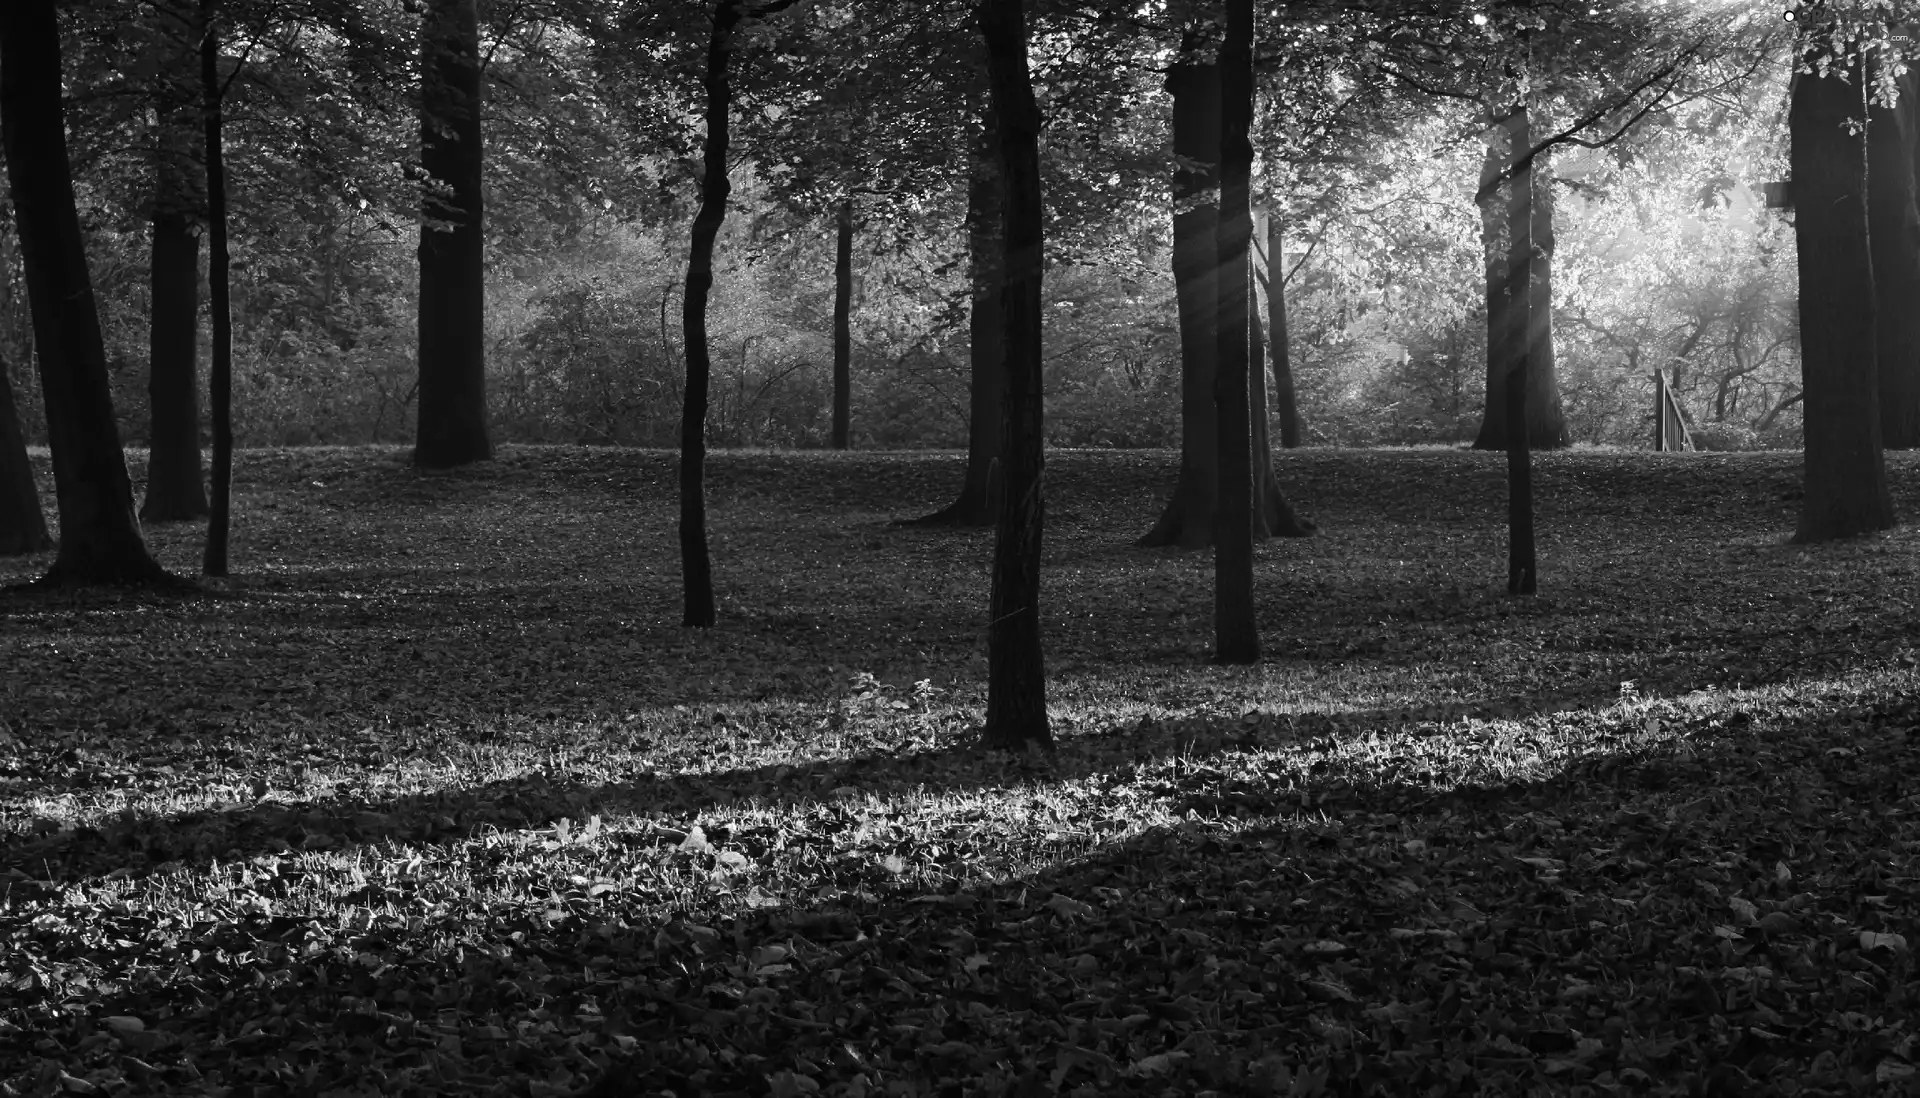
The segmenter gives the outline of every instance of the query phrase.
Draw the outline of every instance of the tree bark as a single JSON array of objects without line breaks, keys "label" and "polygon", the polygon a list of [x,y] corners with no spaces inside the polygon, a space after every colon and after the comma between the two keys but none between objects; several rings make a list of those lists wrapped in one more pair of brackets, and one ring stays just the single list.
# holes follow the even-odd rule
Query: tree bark
[{"label": "tree bark", "polygon": [[[1551,297],[1552,199],[1546,173],[1532,170],[1526,204],[1513,202],[1513,181],[1500,186],[1481,206],[1487,313],[1487,386],[1483,422],[1472,448],[1479,450],[1505,450],[1508,418],[1506,381],[1519,346],[1508,339],[1509,319],[1506,312],[1515,304],[1506,293],[1508,249],[1517,232],[1530,232],[1535,239],[1532,267],[1534,283],[1529,301],[1533,315],[1525,414],[1530,449],[1558,449],[1569,445],[1570,438],[1559,393],[1551,340]],[[1520,145],[1508,129],[1512,116],[1488,123],[1495,131],[1482,162],[1481,187],[1485,188],[1531,146]]]},{"label": "tree bark", "polygon": [[1285,299],[1286,272],[1283,255],[1283,229],[1277,210],[1269,215],[1266,275],[1268,290],[1268,330],[1271,334],[1270,340],[1274,395],[1283,449],[1294,449],[1300,445],[1300,428],[1294,380],[1291,371],[1289,336]]},{"label": "tree bark", "polygon": [[1249,664],[1259,661],[1260,649],[1255,617],[1252,575],[1255,488],[1249,406],[1249,361],[1252,348],[1249,251],[1252,229],[1250,181],[1253,152],[1250,136],[1253,113],[1253,18],[1251,0],[1226,0],[1226,33],[1219,52],[1220,119],[1220,205],[1216,228],[1218,341],[1214,389],[1220,481],[1214,526],[1215,664]]},{"label": "tree bark", "polygon": [[0,354],[0,555],[18,555],[43,551],[53,546],[41,508],[9,375],[9,368],[4,356]]},{"label": "tree bark", "polygon": [[205,124],[205,153],[209,247],[208,271],[212,340],[210,371],[211,421],[213,440],[212,485],[207,538],[203,558],[203,574],[214,578],[228,575],[232,457],[233,449],[231,406],[231,325],[226,181],[224,166],[221,89],[218,71],[218,34],[213,12],[218,0],[201,0],[204,31],[200,51]]},{"label": "tree bark", "polygon": [[966,220],[970,270],[970,395],[968,458],[964,482],[958,498],[940,511],[906,522],[910,525],[981,527],[996,523],[998,514],[998,464],[1006,384],[1004,364],[1001,301],[1004,258],[1005,198],[999,148],[999,133],[991,102],[982,105],[982,122],[973,139]]},{"label": "tree bark", "polygon": [[484,330],[483,149],[477,0],[428,0],[422,31],[421,167],[426,180],[419,250],[418,367],[418,423],[414,462],[424,468],[447,468],[492,457],[486,422]]},{"label": "tree bark", "polygon": [[687,369],[681,430],[680,501],[679,538],[683,565],[684,627],[712,627],[717,619],[706,525],[704,494],[705,424],[712,371],[705,311],[713,282],[714,243],[725,218],[730,188],[727,166],[731,86],[728,69],[732,46],[732,32],[743,16],[739,0],[715,0],[704,84],[706,95],[706,131],[700,205],[693,223],[683,306],[683,343]]},{"label": "tree bark", "polygon": [[[1794,75],[1789,107],[1790,169],[1793,178],[1804,401],[1804,493],[1795,542],[1816,542],[1886,529],[1894,522],[1881,445],[1877,387],[1876,298],[1867,220],[1867,153],[1864,138],[1848,132],[1847,124],[1865,125],[1858,63],[1824,77],[1805,72]],[[1810,54],[1822,47],[1816,36]]]},{"label": "tree bark", "polygon": [[147,551],[134,510],[132,489],[112,408],[103,339],[76,208],[64,128],[59,36],[53,0],[13,0],[0,4],[0,128],[26,276],[54,470],[60,537],[55,560],[40,582],[45,585],[166,582],[169,578]]},{"label": "tree bark", "polygon": [[[143,523],[195,520],[210,513],[202,475],[197,357],[197,338],[200,240],[194,226],[206,213],[204,141],[192,122],[201,112],[197,86],[183,78],[197,58],[184,48],[157,83],[154,156],[155,196],[151,220],[150,278],[148,479],[139,517]],[[163,18],[174,17],[183,36],[204,27],[177,4],[162,7]]]},{"label": "tree bark", "polygon": [[[1532,161],[1527,172],[1529,201],[1526,211],[1513,210],[1513,216],[1522,218],[1531,237],[1529,266],[1526,407],[1528,449],[1564,449],[1572,443],[1558,384],[1552,320],[1552,267],[1556,241],[1554,226],[1555,205],[1549,154],[1543,152]],[[1521,150],[1531,147],[1530,135]]]},{"label": "tree bark", "polygon": [[[1508,424],[1526,420],[1533,357],[1540,352],[1539,327],[1533,322],[1534,284],[1539,275],[1533,237],[1532,167],[1520,169],[1509,188],[1509,223],[1511,231],[1504,276],[1507,359],[1509,366],[1503,393]],[[1506,444],[1509,496],[1509,596],[1533,595],[1537,585],[1529,430],[1507,431]],[[1529,108],[1521,102],[1509,114],[1508,127],[1516,157],[1530,146]]]},{"label": "tree bark", "polygon": [[990,683],[984,742],[995,749],[1052,748],[1047,714],[1039,606],[1043,523],[1042,256],[1044,225],[1039,154],[1041,115],[1031,88],[1023,0],[981,0],[978,16],[987,52],[1006,191],[1003,315],[1005,324],[1003,351],[1007,384],[1000,464],[1003,488],[996,533],[988,638]]},{"label": "tree bark", "polygon": [[832,446],[837,450],[849,449],[850,393],[850,357],[851,353],[850,316],[852,289],[852,266],[853,214],[851,197],[842,200],[837,214],[836,283],[833,329],[834,370],[833,377]]},{"label": "tree bark", "polygon": [[[1187,60],[1205,47],[1199,32],[1188,30],[1166,84],[1174,99],[1173,136],[1175,152],[1184,166],[1175,169],[1172,258],[1181,346],[1181,464],[1174,491],[1158,520],[1135,544],[1145,547],[1174,545],[1187,550],[1213,545],[1219,478],[1215,382],[1219,341],[1217,318],[1220,298],[1217,244],[1221,103],[1220,75],[1217,65]],[[1263,429],[1252,460],[1255,478],[1255,537],[1300,536],[1312,533],[1314,525],[1296,516],[1272,475],[1270,447]],[[1264,377],[1255,394],[1265,395]],[[1265,406],[1255,410],[1264,422]]]},{"label": "tree bark", "polygon": [[1256,220],[1249,248],[1249,356],[1248,367],[1253,477],[1253,537],[1258,542],[1277,536],[1305,536],[1317,529],[1313,523],[1296,515],[1281,489],[1272,462],[1269,393],[1266,372],[1266,340],[1261,321],[1261,287],[1265,282]]},{"label": "tree bark", "polygon": [[[1266,382],[1265,335],[1260,318],[1260,301],[1256,283],[1250,282],[1248,293],[1248,380],[1253,484],[1252,515],[1253,535],[1256,541],[1266,540],[1275,534],[1266,521],[1270,497],[1278,497],[1282,506],[1286,506],[1270,462],[1270,414],[1268,386]],[[1257,250],[1250,247],[1249,271],[1257,269]]]},{"label": "tree bark", "polygon": [[178,211],[157,212],[151,223],[149,358],[149,455],[148,480],[139,518],[146,523],[192,520],[208,514],[208,502],[202,476],[197,361],[197,326],[200,241],[188,216]]},{"label": "tree bark", "polygon": [[1218,306],[1216,236],[1221,135],[1221,90],[1217,64],[1191,60],[1204,46],[1200,34],[1190,28],[1183,37],[1180,53],[1165,82],[1173,100],[1172,137],[1177,164],[1173,180],[1173,265],[1181,354],[1181,460],[1174,492],[1157,522],[1136,544],[1146,547],[1173,545],[1188,550],[1211,545],[1219,479],[1214,387],[1218,348],[1216,313]]},{"label": "tree bark", "polygon": [[1915,83],[1912,72],[1900,78],[1901,98],[1894,108],[1872,105],[1869,111],[1868,146],[1868,225],[1876,300],[1876,346],[1879,411],[1884,449],[1920,449],[1920,209],[1916,208],[1915,165],[1916,146]]}]

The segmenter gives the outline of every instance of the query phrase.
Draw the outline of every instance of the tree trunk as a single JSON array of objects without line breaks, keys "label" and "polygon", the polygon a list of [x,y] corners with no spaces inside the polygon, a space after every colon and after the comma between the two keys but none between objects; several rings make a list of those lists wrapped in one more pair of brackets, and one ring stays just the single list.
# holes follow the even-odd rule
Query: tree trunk
[{"label": "tree trunk", "polygon": [[191,520],[208,514],[208,502],[202,476],[197,364],[197,326],[200,242],[189,217],[179,212],[157,212],[151,223],[149,403],[150,407],[148,480],[139,518],[146,523]]},{"label": "tree trunk", "polygon": [[846,198],[839,205],[837,220],[836,287],[833,327],[834,372],[833,377],[832,447],[837,450],[846,450],[849,446],[850,392],[850,315],[852,291],[852,265],[853,215],[851,198]]},{"label": "tree trunk", "polygon": [[1794,75],[1789,108],[1790,170],[1793,177],[1804,404],[1804,495],[1795,542],[1815,542],[1886,529],[1894,522],[1881,445],[1878,403],[1875,286],[1868,234],[1866,141],[1848,131],[1847,124],[1865,125],[1858,63],[1824,78],[1806,72]]},{"label": "tree trunk", "polygon": [[13,0],[0,4],[0,127],[27,283],[54,470],[60,533],[58,553],[42,584],[164,582],[169,578],[148,552],[134,510],[132,491],[111,402],[103,339],[76,208],[64,129],[59,36],[53,0]]},{"label": "tree trunk", "polygon": [[1002,300],[1007,388],[1000,464],[1003,488],[996,535],[988,635],[989,684],[985,744],[1008,750],[1053,747],[1047,713],[1039,605],[1043,523],[1042,277],[1043,213],[1039,153],[1041,116],[1031,87],[1023,0],[982,0],[977,12],[987,52],[995,114],[999,120],[1002,173],[1006,186],[1004,289]]},{"label": "tree trunk", "polygon": [[[1529,269],[1526,404],[1529,449],[1564,449],[1572,442],[1558,385],[1552,321],[1552,265],[1556,242],[1554,227],[1555,204],[1548,154],[1542,152],[1528,167],[1528,209],[1513,211],[1513,216],[1524,218],[1531,237]],[[1521,149],[1531,147],[1530,136]]]},{"label": "tree trunk", "polygon": [[[1183,165],[1175,169],[1172,260],[1181,345],[1181,464],[1174,492],[1158,520],[1135,544],[1145,547],[1174,545],[1187,550],[1213,545],[1220,474],[1214,385],[1219,341],[1217,319],[1220,300],[1217,243],[1221,102],[1220,75],[1217,65],[1185,60],[1204,49],[1202,36],[1189,29],[1166,84],[1174,99],[1173,136],[1175,152]],[[1271,472],[1270,444],[1261,444],[1253,458],[1257,509],[1254,527],[1256,538],[1306,535],[1315,527],[1293,513]],[[1265,394],[1264,378],[1257,393]]]},{"label": "tree trunk", "polygon": [[1218,65],[1190,60],[1204,46],[1199,35],[1190,29],[1184,37],[1180,53],[1165,82],[1173,100],[1173,145],[1177,162],[1173,182],[1173,241],[1172,260],[1181,351],[1181,462],[1174,492],[1156,524],[1136,543],[1141,546],[1175,545],[1185,549],[1203,548],[1212,542],[1215,504],[1219,488],[1218,443],[1215,431],[1214,385],[1218,347],[1215,316],[1218,305],[1216,238],[1221,109]]},{"label": "tree trunk", "polygon": [[[1248,294],[1248,327],[1249,333],[1248,372],[1253,486],[1252,526],[1255,541],[1265,540],[1275,535],[1269,521],[1270,501],[1277,498],[1284,507],[1285,502],[1272,469],[1270,453],[1270,414],[1265,359],[1265,334],[1260,320],[1259,297],[1256,284],[1250,282]],[[1255,253],[1250,247],[1250,270],[1254,269]]]},{"label": "tree trunk", "polygon": [[[1529,231],[1536,239],[1532,265],[1534,283],[1529,300],[1533,314],[1525,413],[1530,449],[1557,449],[1571,442],[1559,393],[1551,343],[1551,297],[1552,201],[1546,172],[1533,171],[1526,204],[1512,201],[1512,181],[1500,186],[1481,204],[1482,240],[1485,266],[1487,317],[1487,386],[1483,422],[1472,448],[1479,450],[1505,450],[1508,417],[1506,380],[1520,345],[1508,340],[1508,310],[1514,303],[1505,292],[1509,243],[1519,231]],[[1528,149],[1507,128],[1510,118],[1489,122],[1495,130],[1483,160],[1481,183],[1482,190]]]},{"label": "tree trunk", "polygon": [[708,411],[711,365],[705,310],[713,281],[714,244],[725,217],[730,188],[727,166],[731,88],[728,70],[734,29],[743,17],[739,0],[715,0],[704,84],[706,92],[706,132],[700,206],[693,223],[683,307],[683,340],[687,369],[681,431],[680,502],[679,538],[683,565],[684,605],[683,626],[708,628],[716,623],[716,610],[706,526],[704,497],[705,419]]},{"label": "tree trunk", "polygon": [[205,118],[205,160],[207,179],[209,253],[208,270],[212,340],[210,371],[211,421],[213,439],[212,492],[207,539],[203,559],[203,574],[214,578],[228,575],[232,455],[231,398],[231,325],[226,181],[223,154],[221,86],[218,71],[218,35],[213,11],[218,0],[201,0],[204,31],[201,44],[201,71]]},{"label": "tree trunk", "polygon": [[0,355],[0,555],[17,555],[44,551],[52,546],[41,508],[4,355]]},{"label": "tree trunk", "polygon": [[1220,195],[1216,237],[1218,307],[1214,397],[1220,480],[1214,526],[1215,664],[1248,664],[1258,662],[1260,651],[1255,619],[1252,574],[1253,554],[1254,482],[1249,408],[1250,310],[1251,170],[1253,151],[1249,135],[1253,116],[1252,0],[1225,0],[1226,32],[1219,52],[1220,124]]},{"label": "tree trunk", "polygon": [[[1539,274],[1533,238],[1533,172],[1530,166],[1515,173],[1509,192],[1509,223],[1511,231],[1503,281],[1506,299],[1506,352],[1502,357],[1510,363],[1502,394],[1508,423],[1525,421],[1532,378],[1531,360],[1540,352],[1539,328],[1533,321],[1534,283]],[[1537,585],[1529,430],[1507,431],[1506,444],[1509,496],[1509,596],[1533,595]],[[1523,103],[1516,105],[1509,116],[1508,128],[1516,155],[1531,146],[1529,108]]]},{"label": "tree trunk", "polygon": [[1266,375],[1265,350],[1266,340],[1260,317],[1262,274],[1257,222],[1254,222],[1255,233],[1249,248],[1249,376],[1253,485],[1253,536],[1257,542],[1276,536],[1307,536],[1316,528],[1312,522],[1297,516],[1281,489],[1272,465],[1269,393]]},{"label": "tree trunk", "polygon": [[1004,362],[1001,302],[1004,258],[1004,183],[1000,165],[999,134],[991,102],[982,106],[982,124],[974,136],[966,218],[969,246],[970,280],[970,395],[968,461],[960,497],[940,511],[905,523],[911,525],[978,527],[995,524],[998,514],[998,463],[1006,386]]},{"label": "tree trunk", "polygon": [[1879,411],[1883,446],[1888,449],[1920,449],[1920,209],[1916,209],[1915,166],[1916,145],[1915,82],[1911,72],[1900,79],[1901,97],[1896,107],[1870,106],[1868,137],[1868,223],[1876,301],[1876,346]]},{"label": "tree trunk", "polygon": [[1300,427],[1291,364],[1285,296],[1286,271],[1283,256],[1283,231],[1277,209],[1269,216],[1266,275],[1268,294],[1267,306],[1276,411],[1279,418],[1282,448],[1293,449],[1300,445]]},{"label": "tree trunk", "polygon": [[424,468],[447,468],[492,457],[486,422],[484,328],[483,152],[477,0],[428,0],[422,27],[422,170],[426,180],[419,248],[418,367],[418,424],[414,462]]},{"label": "tree trunk", "polygon": [[[157,119],[154,129],[155,200],[151,221],[150,281],[148,481],[139,516],[143,523],[193,520],[208,515],[208,501],[202,476],[197,358],[197,336],[200,239],[194,228],[205,212],[203,140],[193,120],[201,114],[197,87],[180,79],[197,58],[189,51],[168,58],[168,68],[155,89]],[[179,30],[200,29],[199,21],[170,5],[162,13],[179,19]]]}]

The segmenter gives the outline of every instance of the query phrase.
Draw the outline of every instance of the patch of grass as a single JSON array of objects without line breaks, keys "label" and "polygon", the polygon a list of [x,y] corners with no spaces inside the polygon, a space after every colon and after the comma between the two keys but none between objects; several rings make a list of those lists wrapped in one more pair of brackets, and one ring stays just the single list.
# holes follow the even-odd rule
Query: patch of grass
[{"label": "patch of grass", "polygon": [[[198,593],[18,592],[0,596],[0,1087],[12,1093],[985,1094],[1915,1093],[1913,932],[1920,903],[1913,531],[1834,546],[1790,546],[1798,455],[1540,455],[1541,598],[1504,599],[1503,458],[1465,451],[1291,452],[1281,481],[1323,534],[1258,550],[1262,665],[1210,668],[1210,557],[1131,548],[1173,481],[1169,454],[1053,453],[1044,591],[1056,757],[1026,761],[978,754],[989,536],[888,526],[943,504],[960,479],[953,454],[716,454],[709,479],[721,625],[680,630],[671,455],[606,449],[505,447],[498,462],[422,475],[394,448],[246,452],[238,464],[233,576]],[[185,573],[199,560],[197,528],[150,531],[162,560]],[[1916,514],[1916,463],[1891,456],[1898,506]],[[0,583],[31,577],[45,559],[0,562]]]}]

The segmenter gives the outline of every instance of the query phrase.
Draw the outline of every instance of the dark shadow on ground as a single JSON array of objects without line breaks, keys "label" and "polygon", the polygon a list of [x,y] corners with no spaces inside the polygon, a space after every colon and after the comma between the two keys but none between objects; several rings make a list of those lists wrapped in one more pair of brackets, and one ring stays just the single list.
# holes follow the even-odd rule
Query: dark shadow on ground
[{"label": "dark shadow on ground", "polygon": [[[1288,1078],[1317,1078],[1328,1094],[1539,1093],[1623,1076],[1662,1078],[1693,1093],[1866,1092],[1888,1051],[1873,1020],[1915,1016],[1910,959],[1858,944],[1856,930],[1888,925],[1889,883],[1862,850],[1892,850],[1913,828],[1898,812],[1920,743],[1896,738],[1907,711],[1851,726],[1860,753],[1834,754],[1826,737],[1778,738],[1752,725],[1705,730],[1681,751],[1586,763],[1542,781],[1449,790],[1332,775],[1274,793],[1264,821],[1242,830],[1158,828],[1038,874],[963,889],[888,889],[877,881],[720,920],[626,922],[610,910],[496,912],[487,922],[361,936],[350,951],[304,946],[318,929],[303,918],[261,917],[205,929],[180,967],[154,969],[137,989],[109,978],[88,1004],[90,1016],[152,1018],[139,1045],[148,1093],[204,1091],[210,1085],[321,1090],[424,1064],[437,1085],[475,1094],[528,1093],[529,1080],[599,1083],[595,1095],[762,1095],[772,1074],[794,1070],[829,1093],[857,1073],[922,1094],[961,1079],[982,1092],[1039,1096],[1086,1084],[1104,1093],[1288,1093]],[[56,960],[114,973],[149,950],[136,912],[116,925],[125,942],[55,942]],[[48,1053],[33,1030],[0,1033],[0,1059],[24,1065]],[[19,1011],[40,1006],[31,985],[14,994]],[[618,1057],[604,1074],[581,1047]]]},{"label": "dark shadow on ground", "polygon": [[[272,798],[229,808],[122,820],[107,826],[0,835],[0,873],[11,869],[54,888],[79,878],[149,873],[168,863],[194,865],[310,850],[337,851],[387,842],[438,843],[458,842],[483,829],[527,830],[604,813],[627,813],[685,821],[704,811],[729,807],[777,808],[832,801],[850,789],[859,794],[963,793],[1026,783],[1072,782],[1177,758],[1200,764],[1221,752],[1278,747],[1323,751],[1385,733],[1443,734],[1443,725],[1468,719],[1561,713],[1573,717],[1603,705],[1569,697],[1480,699],[1405,709],[1264,715],[1252,724],[1228,714],[1064,735],[1052,760],[1039,760],[982,751],[970,736],[936,748],[909,745],[801,764],[776,764],[703,773],[639,773],[620,781],[581,780],[562,771],[537,771],[506,780],[380,799],[307,790],[307,799],[289,800],[284,788]],[[1248,810],[1272,808],[1271,796],[1249,787],[1235,803]],[[58,781],[41,781],[35,787],[54,797],[65,790]],[[1607,739],[1623,738],[1634,730],[1621,718]]]}]

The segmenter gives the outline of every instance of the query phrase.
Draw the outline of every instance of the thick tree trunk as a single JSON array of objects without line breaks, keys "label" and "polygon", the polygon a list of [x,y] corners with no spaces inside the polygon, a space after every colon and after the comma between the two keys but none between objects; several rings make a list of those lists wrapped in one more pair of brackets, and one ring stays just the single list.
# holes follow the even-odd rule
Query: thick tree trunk
[{"label": "thick tree trunk", "polygon": [[[1173,494],[1154,526],[1135,543],[1144,547],[1173,545],[1187,550],[1213,545],[1219,477],[1215,379],[1219,340],[1217,320],[1220,297],[1217,242],[1221,95],[1217,65],[1181,60],[1170,71],[1166,84],[1174,99],[1173,137],[1176,155],[1184,165],[1175,170],[1172,259],[1181,345],[1181,465]],[[1309,535],[1315,527],[1294,513],[1272,474],[1270,443],[1262,441],[1254,453],[1256,538]],[[1199,34],[1189,30],[1182,43],[1181,57],[1195,55],[1204,46]],[[1255,393],[1265,397],[1264,377]],[[1264,422],[1264,405],[1254,410]],[[1291,376],[1285,397],[1291,398]]]},{"label": "thick tree trunk", "polygon": [[231,407],[231,330],[227,206],[223,148],[221,88],[218,71],[218,36],[213,16],[216,0],[202,0],[204,31],[201,46],[201,70],[205,120],[205,156],[208,209],[210,311],[212,331],[212,356],[210,366],[211,423],[213,439],[212,486],[208,531],[203,560],[203,573],[214,578],[228,575],[232,456],[233,447]]},{"label": "thick tree trunk", "polygon": [[1795,541],[1814,542],[1887,529],[1894,521],[1882,454],[1877,396],[1876,298],[1868,235],[1866,142],[1847,128],[1865,123],[1857,64],[1848,73],[1796,74],[1789,98],[1790,170],[1793,178],[1804,401],[1804,495]]},{"label": "thick tree trunk", "polygon": [[157,211],[151,223],[149,402],[150,406],[148,482],[139,518],[146,523],[191,520],[208,514],[208,503],[202,477],[197,362],[197,326],[200,241],[187,214],[176,211]]},{"label": "thick tree trunk", "polygon": [[970,395],[968,461],[960,497],[941,510],[906,523],[910,525],[982,527],[998,521],[998,467],[1006,383],[1003,353],[1001,297],[1003,288],[1005,195],[1000,163],[999,134],[991,102],[982,107],[982,125],[974,136],[966,218],[969,246],[970,292]]},{"label": "thick tree trunk", "polygon": [[1219,486],[1218,445],[1215,430],[1214,385],[1218,347],[1215,318],[1218,302],[1216,238],[1221,109],[1218,65],[1190,60],[1203,46],[1198,35],[1189,29],[1165,84],[1173,99],[1173,146],[1178,165],[1173,178],[1173,241],[1172,260],[1181,351],[1181,462],[1174,492],[1157,522],[1137,543],[1140,547],[1173,545],[1187,549],[1202,548],[1212,543],[1215,505]]},{"label": "thick tree trunk", "polygon": [[447,468],[491,457],[486,421],[484,331],[483,157],[477,0],[428,0],[422,31],[422,169],[427,182],[419,247],[418,368],[418,424],[414,462],[425,468]]},{"label": "thick tree trunk", "polygon": [[1052,748],[1047,712],[1039,607],[1043,523],[1042,254],[1044,221],[1039,158],[1040,113],[1031,87],[1023,0],[982,0],[977,12],[986,45],[995,113],[998,119],[1006,198],[1003,315],[1007,387],[1000,463],[1003,489],[996,534],[988,636],[990,684],[984,742],[995,749]]},{"label": "thick tree trunk", "polygon": [[836,288],[833,327],[834,373],[833,380],[832,445],[837,451],[849,448],[850,395],[850,357],[851,353],[850,316],[852,289],[852,261],[853,219],[852,200],[848,197],[841,202],[837,213]]},{"label": "thick tree trunk", "polygon": [[44,551],[52,546],[41,508],[22,430],[4,355],[0,355],[0,555],[17,555]]},{"label": "thick tree trunk", "polygon": [[1915,165],[1916,146],[1915,83],[1912,72],[1901,77],[1901,97],[1896,107],[1871,106],[1868,133],[1868,223],[1876,301],[1876,343],[1879,410],[1883,446],[1888,449],[1920,449],[1920,209],[1916,208]]},{"label": "thick tree trunk", "polygon": [[0,127],[29,294],[37,356],[53,460],[60,533],[57,556],[41,583],[164,582],[168,577],[147,551],[134,510],[132,490],[111,403],[103,340],[76,209],[64,130],[59,37],[53,0],[12,0],[0,4]]},{"label": "thick tree trunk", "polygon": [[[1536,157],[1528,169],[1530,202],[1526,211],[1512,210],[1512,216],[1522,219],[1514,224],[1526,224],[1531,237],[1528,318],[1526,401],[1529,449],[1564,449],[1572,443],[1558,384],[1552,320],[1552,265],[1556,242],[1554,227],[1555,204],[1548,153]],[[1530,136],[1522,148],[1531,146]]]},{"label": "thick tree trunk", "polygon": [[[197,337],[200,239],[194,228],[205,212],[203,138],[193,121],[201,115],[199,95],[188,95],[172,70],[156,89],[157,115],[154,138],[155,203],[151,219],[150,283],[148,479],[139,517],[143,523],[193,520],[208,515],[208,501],[202,476],[197,358]],[[162,13],[182,18],[178,28],[162,24],[171,33],[202,25],[181,11],[164,9]],[[185,50],[169,63],[187,69],[195,57]]]},{"label": "thick tree trunk", "polygon": [[[1508,340],[1510,300],[1505,291],[1508,247],[1517,232],[1530,231],[1536,243],[1532,264],[1534,284],[1529,300],[1533,316],[1528,358],[1526,419],[1530,449],[1554,449],[1569,446],[1570,438],[1559,393],[1551,340],[1551,298],[1552,200],[1546,172],[1534,170],[1524,203],[1513,201],[1512,182],[1501,185],[1481,205],[1482,238],[1486,285],[1487,323],[1487,382],[1483,421],[1472,448],[1480,450],[1505,450],[1508,418],[1506,381],[1519,346]],[[1497,130],[1483,159],[1481,186],[1483,190],[1531,147],[1516,140],[1508,127],[1512,117],[1489,122]]]},{"label": "thick tree trunk", "polygon": [[[1506,397],[1505,380],[1510,375],[1512,363],[1507,357],[1509,325],[1508,300],[1505,281],[1510,222],[1508,211],[1512,184],[1500,184],[1480,204],[1480,215],[1486,331],[1485,346],[1486,397],[1481,428],[1472,448],[1484,450],[1505,448]],[[1483,157],[1479,188],[1483,193],[1497,180],[1510,160],[1511,134],[1499,120],[1490,120],[1491,134]]]},{"label": "thick tree trunk", "polygon": [[715,0],[704,84],[706,92],[706,132],[700,206],[693,223],[683,306],[683,341],[687,367],[681,431],[680,500],[679,538],[683,565],[684,627],[710,627],[716,623],[716,611],[704,503],[705,419],[708,411],[711,365],[705,310],[713,282],[714,244],[725,217],[730,188],[727,166],[731,88],[728,69],[734,29],[743,17],[739,0]]},{"label": "thick tree trunk", "polygon": [[1220,201],[1216,235],[1218,288],[1215,402],[1220,481],[1214,527],[1215,663],[1248,665],[1260,659],[1252,580],[1255,491],[1248,389],[1251,329],[1249,249],[1252,231],[1250,180],[1253,152],[1250,135],[1253,113],[1253,18],[1251,0],[1226,0],[1226,34],[1219,53],[1220,118]]},{"label": "thick tree trunk", "polygon": [[[1508,194],[1511,232],[1504,279],[1507,324],[1505,359],[1510,363],[1503,394],[1508,423],[1524,421],[1534,372],[1530,367],[1533,357],[1541,352],[1539,327],[1533,321],[1534,283],[1540,277],[1533,237],[1532,168],[1521,169],[1514,177]],[[1509,496],[1509,595],[1533,595],[1537,584],[1529,431],[1507,431],[1506,444]],[[1526,104],[1516,105],[1508,119],[1514,148],[1522,150],[1530,147],[1530,118]]]},{"label": "thick tree trunk", "polygon": [[1275,411],[1279,419],[1282,448],[1293,449],[1300,445],[1300,428],[1294,380],[1292,375],[1285,296],[1286,271],[1283,256],[1283,228],[1276,211],[1269,217],[1268,228],[1266,278],[1268,289],[1267,309],[1270,338]]}]

